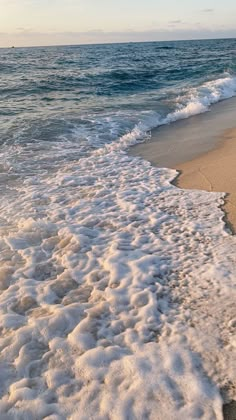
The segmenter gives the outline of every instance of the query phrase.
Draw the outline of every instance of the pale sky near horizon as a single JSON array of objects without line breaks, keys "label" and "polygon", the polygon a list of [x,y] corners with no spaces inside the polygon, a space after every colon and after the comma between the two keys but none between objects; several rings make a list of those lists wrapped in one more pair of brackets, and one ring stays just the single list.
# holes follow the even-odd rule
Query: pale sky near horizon
[{"label": "pale sky near horizon", "polygon": [[92,43],[140,41],[232,37],[236,37],[236,0],[230,0],[153,0],[40,0],[0,0],[0,47],[15,46]]}]

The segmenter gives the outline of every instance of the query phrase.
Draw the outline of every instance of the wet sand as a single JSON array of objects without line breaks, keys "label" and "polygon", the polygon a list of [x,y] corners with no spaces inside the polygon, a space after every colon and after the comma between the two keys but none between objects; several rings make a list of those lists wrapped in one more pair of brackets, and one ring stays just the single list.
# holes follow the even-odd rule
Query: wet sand
[{"label": "wet sand", "polygon": [[155,166],[177,169],[180,173],[174,183],[181,188],[198,189],[227,193],[223,209],[226,215],[226,221],[233,232],[236,233],[236,127],[236,98],[224,101],[213,106],[209,112],[176,122],[168,126],[163,126],[153,130],[150,141],[133,146],[129,153],[135,156],[140,156],[148,160]]},{"label": "wet sand", "polygon": [[[181,188],[192,189],[199,189],[226,193],[223,209],[226,215],[225,219],[232,232],[236,234],[236,122],[236,98],[232,99],[215,105],[209,113],[200,115],[153,130],[150,141],[135,146],[130,150],[130,154],[142,157],[148,160],[154,165],[160,167],[167,167],[179,170],[179,174],[173,183]],[[236,401],[223,405],[223,414],[224,420],[236,420]]]},{"label": "wet sand", "polygon": [[174,168],[179,164],[192,160],[216,148],[223,136],[225,131],[236,126],[236,98],[232,98],[218,103],[213,106],[209,112],[190,117],[186,119],[175,122],[168,125],[161,126],[152,130],[151,137],[148,141],[133,146],[130,150],[130,154],[134,156],[140,156],[148,160],[154,165],[160,167],[165,167]]},{"label": "wet sand", "polygon": [[175,182],[175,184],[181,188],[194,189],[198,189],[210,191],[225,192],[227,193],[225,200],[224,210],[226,214],[226,219],[233,231],[236,232],[236,149],[236,129],[230,129],[225,132],[222,137],[222,140],[216,149],[206,153],[195,159],[175,166],[180,173]]}]

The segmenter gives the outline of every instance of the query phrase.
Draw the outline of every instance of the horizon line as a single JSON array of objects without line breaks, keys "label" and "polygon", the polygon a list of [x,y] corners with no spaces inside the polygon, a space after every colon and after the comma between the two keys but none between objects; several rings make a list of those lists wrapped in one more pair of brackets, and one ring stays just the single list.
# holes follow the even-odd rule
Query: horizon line
[{"label": "horizon line", "polygon": [[0,46],[0,49],[10,49],[31,48],[41,48],[62,47],[83,46],[88,46],[109,45],[130,44],[154,43],[161,43],[180,42],[201,41],[232,40],[236,40],[236,36],[234,37],[227,37],[205,38],[200,38],[182,39],[164,40],[142,41],[129,41],[111,42],[87,43],[63,44],[41,45],[36,45],[28,46],[30,45],[19,46],[15,46],[13,45],[4,47]]}]

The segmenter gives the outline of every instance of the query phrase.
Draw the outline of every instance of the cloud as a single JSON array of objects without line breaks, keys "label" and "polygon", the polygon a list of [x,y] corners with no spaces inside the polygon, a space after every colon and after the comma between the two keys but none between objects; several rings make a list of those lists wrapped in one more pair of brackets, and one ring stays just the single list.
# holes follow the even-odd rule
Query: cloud
[{"label": "cloud", "polygon": [[18,30],[16,31],[18,31],[22,33],[28,33],[32,31],[32,29],[30,28],[20,27],[16,29]]},{"label": "cloud", "polygon": [[181,20],[172,20],[167,23],[172,24],[180,24],[184,22]]},{"label": "cloud", "polygon": [[99,29],[94,29],[90,30],[86,32],[83,33],[93,34],[96,35],[96,34],[100,35],[98,34],[102,34],[105,32],[103,30]]},{"label": "cloud", "polygon": [[208,8],[200,10],[204,13],[213,13],[214,11],[214,9],[212,8]]},{"label": "cloud", "polygon": [[176,28],[174,27],[181,25],[185,25],[185,22],[179,19],[175,20],[172,20],[168,22],[168,27],[172,28]]}]

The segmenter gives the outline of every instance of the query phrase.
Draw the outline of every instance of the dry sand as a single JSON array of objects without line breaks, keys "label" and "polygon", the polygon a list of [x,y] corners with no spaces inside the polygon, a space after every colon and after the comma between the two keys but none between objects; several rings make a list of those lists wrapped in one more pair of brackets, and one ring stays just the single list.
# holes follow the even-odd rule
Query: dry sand
[{"label": "dry sand", "polygon": [[225,201],[224,210],[226,214],[226,219],[232,230],[236,233],[236,129],[230,129],[225,132],[222,140],[216,149],[206,153],[199,157],[187,162],[180,164],[178,164],[174,167],[181,172],[174,184],[181,188],[194,189],[200,189],[209,191],[226,192],[227,194]]}]

